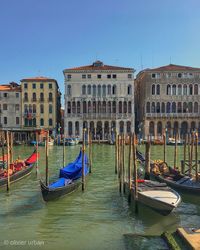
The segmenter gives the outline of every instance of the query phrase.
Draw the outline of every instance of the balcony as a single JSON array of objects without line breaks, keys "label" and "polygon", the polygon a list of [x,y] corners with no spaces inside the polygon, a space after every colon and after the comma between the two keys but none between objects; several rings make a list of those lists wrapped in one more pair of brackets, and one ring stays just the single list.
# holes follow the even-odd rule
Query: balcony
[{"label": "balcony", "polygon": [[173,118],[199,118],[200,116],[200,114],[198,113],[146,113],[145,116],[147,118],[170,118],[168,119]]},{"label": "balcony", "polygon": [[36,118],[36,113],[30,113],[24,112],[23,117],[26,118],[33,119],[31,118]]},{"label": "balcony", "polygon": [[85,114],[79,113],[74,113],[70,114],[67,114],[67,118],[72,118],[87,119],[94,120],[99,119],[97,120],[106,119],[130,119],[132,116],[132,114],[128,113],[129,114],[109,113],[83,113]]}]

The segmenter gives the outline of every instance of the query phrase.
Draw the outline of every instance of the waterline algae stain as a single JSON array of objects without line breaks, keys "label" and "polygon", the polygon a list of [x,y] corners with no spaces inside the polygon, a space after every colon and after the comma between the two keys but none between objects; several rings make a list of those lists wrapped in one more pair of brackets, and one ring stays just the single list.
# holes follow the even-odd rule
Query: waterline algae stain
[{"label": "waterline algae stain", "polygon": [[[68,196],[53,202],[47,204],[43,201],[40,190],[39,181],[39,175],[45,177],[45,157],[44,148],[39,148],[40,158],[38,166],[39,173],[37,178],[34,170],[28,178],[24,179],[19,182],[12,185],[9,194],[2,190],[0,193],[0,201],[1,205],[0,214],[1,227],[0,244],[0,249],[20,249],[24,250],[31,249],[37,249],[52,250],[56,249],[85,250],[94,250],[114,249],[118,250],[141,249],[165,249],[165,245],[161,242],[159,238],[154,239],[142,235],[157,236],[166,231],[174,232],[178,226],[200,227],[200,199],[196,198],[194,199],[189,195],[184,195],[182,204],[171,214],[165,217],[146,207],[141,208],[138,215],[135,215],[134,210],[128,203],[126,196],[120,195],[118,191],[118,176],[114,173],[115,165],[115,146],[105,145],[100,145],[93,145],[93,172],[86,184],[86,189],[83,193],[81,188],[76,192]],[[58,173],[63,160],[63,147],[55,146],[49,149],[49,177],[51,181],[56,179],[55,173]],[[32,151],[32,147],[19,146],[14,149],[14,157],[20,156],[23,157],[29,155]],[[79,145],[67,148],[66,163],[72,161],[77,155],[80,149]],[[161,150],[159,146],[152,146],[151,151],[151,157],[154,159],[159,159],[161,154]],[[167,158],[169,163],[173,164],[173,147],[167,147]],[[128,148],[126,148],[125,166],[127,167],[128,161]],[[16,245],[11,245],[10,242],[21,242],[26,244]],[[178,154],[177,163],[182,159]],[[143,236],[129,236],[133,234]],[[144,152],[144,147],[139,148]],[[172,160],[170,163],[170,156]]]}]

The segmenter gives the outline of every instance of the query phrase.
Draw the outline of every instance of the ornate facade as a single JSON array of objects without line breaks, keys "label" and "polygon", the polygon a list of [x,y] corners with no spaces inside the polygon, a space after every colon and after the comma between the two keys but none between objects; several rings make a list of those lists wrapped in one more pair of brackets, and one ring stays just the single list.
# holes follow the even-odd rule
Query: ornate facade
[{"label": "ornate facade", "polygon": [[182,138],[187,132],[200,130],[200,68],[195,68],[170,64],[159,68],[143,70],[137,75],[135,83],[136,112],[137,122],[137,130],[141,132],[145,138],[148,135],[155,137],[161,136],[164,129],[170,138],[177,132]]},{"label": "ornate facade", "polygon": [[92,65],[66,69],[63,71],[65,79],[65,134],[68,136],[82,136],[82,127],[89,128],[92,132],[93,139],[107,140],[111,137],[115,128],[120,132],[128,133],[134,130],[134,122],[135,124],[134,115],[134,79],[133,75],[134,71],[132,68],[127,68],[105,65],[100,61],[96,61]]}]

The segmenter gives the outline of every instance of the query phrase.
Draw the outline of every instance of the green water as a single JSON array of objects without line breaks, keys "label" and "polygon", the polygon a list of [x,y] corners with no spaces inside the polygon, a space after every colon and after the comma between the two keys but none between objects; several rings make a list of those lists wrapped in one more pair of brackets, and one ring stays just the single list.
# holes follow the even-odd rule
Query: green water
[{"label": "green water", "polygon": [[[118,193],[118,179],[114,172],[114,146],[106,145],[93,145],[93,164],[92,173],[89,177],[86,185],[86,189],[84,193],[80,190],[58,200],[54,202],[44,203],[40,192],[39,179],[36,175],[34,169],[30,177],[24,179],[19,182],[12,185],[9,194],[2,190],[0,192],[0,221],[1,225],[0,242],[0,249],[51,249],[88,250],[98,249],[96,250],[113,249],[119,250],[128,249],[167,249],[159,238],[151,239],[140,236],[141,234],[150,235],[159,235],[165,230],[174,231],[178,226],[196,227],[200,227],[200,198],[187,196],[183,196],[184,201],[177,210],[168,216],[162,216],[147,208],[139,206],[139,215],[135,215],[132,208],[128,203],[126,197]],[[62,146],[53,146],[50,150],[49,157],[50,179],[54,179],[62,163]],[[79,151],[80,145],[72,147],[66,147],[66,156],[67,162],[73,161]],[[15,156],[28,156],[34,148],[21,146],[15,148]],[[45,165],[44,148],[40,147],[40,156],[39,165],[41,176],[44,177],[44,169]],[[151,158],[162,158],[162,147],[158,146],[153,146],[151,154]],[[173,163],[172,157],[174,148],[172,145],[167,148],[167,161]],[[181,156],[180,147],[178,151],[180,158]],[[139,148],[143,151],[143,147]]]}]

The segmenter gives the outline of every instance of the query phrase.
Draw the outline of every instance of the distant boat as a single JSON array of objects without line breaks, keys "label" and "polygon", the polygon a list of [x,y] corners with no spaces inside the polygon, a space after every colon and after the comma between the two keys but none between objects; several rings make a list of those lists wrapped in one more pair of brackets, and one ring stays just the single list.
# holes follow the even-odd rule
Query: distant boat
[{"label": "distant boat", "polygon": [[48,144],[49,146],[53,146],[54,144],[54,139],[50,138],[49,139]]},{"label": "distant boat", "polygon": [[[30,142],[30,145],[35,146],[37,145],[37,141],[33,140]],[[41,141],[39,141],[38,144],[38,146],[45,146],[45,142]]]},{"label": "distant boat", "polygon": [[[70,163],[65,167],[60,169],[59,178],[54,182],[53,182],[47,186],[46,186],[42,180],[40,180],[40,182],[41,190],[44,201],[49,201],[57,199],[62,196],[69,194],[77,189],[81,185],[82,181],[82,152],[81,150],[78,156],[74,162]],[[84,163],[85,177],[89,172],[89,166],[88,168],[89,163],[87,155],[85,153],[84,158]]]},{"label": "distant boat", "polygon": [[[176,141],[175,143],[175,138],[168,138],[167,143],[165,144],[170,145],[175,145]],[[183,141],[179,139],[177,139],[177,145],[183,145]]]},{"label": "distant boat", "polygon": [[78,144],[76,140],[73,138],[66,138],[65,141],[65,145],[68,146],[72,146]]},{"label": "distant boat", "polygon": [[[170,188],[164,183],[160,183],[155,181],[147,180],[138,180],[138,201],[146,206],[147,206],[163,215],[167,215],[173,211],[180,203],[181,202],[181,198],[179,194],[177,192]],[[133,192],[130,193],[134,194],[134,182],[132,182],[132,186]]]},{"label": "distant boat", "polygon": [[[37,153],[34,151],[31,155],[31,156],[24,160],[17,160],[14,162],[10,164],[10,183],[16,182],[17,181],[29,175],[30,174],[37,159]],[[7,170],[1,170],[0,177],[0,187],[7,185]],[[38,153],[38,157],[39,159],[39,155]]]}]

